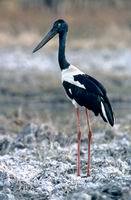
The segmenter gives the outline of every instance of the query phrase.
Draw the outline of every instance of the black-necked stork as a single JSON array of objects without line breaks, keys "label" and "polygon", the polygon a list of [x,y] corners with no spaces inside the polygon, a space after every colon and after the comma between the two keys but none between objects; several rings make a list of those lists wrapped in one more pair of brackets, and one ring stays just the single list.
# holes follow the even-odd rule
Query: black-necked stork
[{"label": "black-necked stork", "polygon": [[33,53],[35,52],[41,48],[51,39],[57,34],[59,35],[59,48],[58,57],[59,65],[61,70],[62,78],[62,83],[66,93],[68,97],[72,102],[76,109],[77,121],[77,137],[78,141],[77,148],[77,175],[80,176],[80,146],[81,138],[80,121],[80,117],[79,106],[84,106],[85,110],[88,128],[89,132],[88,133],[88,152],[87,173],[88,177],[90,174],[90,149],[92,134],[89,117],[89,110],[92,110],[96,116],[101,115],[102,119],[106,122],[108,122],[112,127],[114,124],[114,118],[112,108],[111,106],[104,87],[101,83],[94,78],[86,74],[80,70],[76,67],[72,65],[66,60],[65,53],[65,48],[66,38],[68,30],[68,24],[62,19],[58,19],[60,20],[55,21],[52,28],[51,29],[33,51]]}]

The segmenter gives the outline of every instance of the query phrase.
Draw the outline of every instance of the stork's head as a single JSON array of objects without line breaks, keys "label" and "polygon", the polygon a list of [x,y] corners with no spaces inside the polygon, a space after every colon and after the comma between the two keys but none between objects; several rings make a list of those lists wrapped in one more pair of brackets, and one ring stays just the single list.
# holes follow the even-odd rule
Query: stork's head
[{"label": "stork's head", "polygon": [[41,48],[50,40],[57,34],[63,34],[68,31],[68,24],[62,19],[58,19],[58,20],[54,22],[53,27],[51,29],[45,36],[42,40],[36,47],[33,51],[33,53],[40,49]]},{"label": "stork's head", "polygon": [[62,19],[58,19],[58,20],[54,22],[53,27],[54,30],[57,30],[57,33],[61,34],[68,31],[68,24]]}]

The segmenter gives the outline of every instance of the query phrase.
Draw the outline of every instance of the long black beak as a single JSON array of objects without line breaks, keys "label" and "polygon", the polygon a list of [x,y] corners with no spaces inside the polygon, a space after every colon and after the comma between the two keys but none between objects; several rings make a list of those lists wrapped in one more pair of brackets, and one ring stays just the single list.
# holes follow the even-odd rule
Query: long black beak
[{"label": "long black beak", "polygon": [[44,46],[47,42],[53,38],[57,33],[57,30],[56,30],[52,28],[43,39],[35,48],[33,51],[33,53],[34,53]]}]

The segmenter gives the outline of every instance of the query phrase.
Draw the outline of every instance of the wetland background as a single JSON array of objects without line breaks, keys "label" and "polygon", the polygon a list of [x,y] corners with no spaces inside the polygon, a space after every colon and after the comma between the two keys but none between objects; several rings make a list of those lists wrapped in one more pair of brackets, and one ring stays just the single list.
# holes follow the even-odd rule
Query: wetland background
[{"label": "wetland background", "polygon": [[[26,120],[36,120],[52,122],[62,130],[69,127],[69,121],[73,118],[72,124],[74,124],[73,109],[66,98],[61,85],[61,76],[59,67],[57,61],[58,38],[57,37],[36,54],[32,54],[32,50],[45,33],[48,31],[52,23],[58,18],[63,18],[69,22],[69,29],[67,45],[67,57],[70,62],[86,72],[94,76],[104,84],[109,94],[116,116],[116,123],[119,123],[120,118],[130,118],[131,84],[131,16],[131,5],[130,1],[115,0],[109,1],[74,1],[38,0],[26,1],[22,0],[4,1],[0,0],[0,7],[0,78],[1,82],[0,87],[0,117],[1,125],[12,130],[17,132]],[[73,112],[69,112],[71,108]]]},{"label": "wetland background", "polygon": [[[131,194],[128,193],[130,187],[128,183],[130,181],[130,172],[129,167],[131,163],[129,158],[131,134],[131,1],[129,0],[70,0],[0,0],[0,135],[1,139],[0,144],[2,173],[5,172],[13,177],[17,184],[12,188],[6,185],[12,195],[9,199],[13,198],[20,199],[56,199],[64,199],[65,191],[63,165],[66,159],[65,169],[67,177],[66,184],[70,186],[66,191],[69,195],[68,199],[75,199],[75,191],[77,197],[80,192],[81,187],[83,192],[87,186],[86,183],[90,183],[85,193],[92,195],[94,190],[100,191],[106,181],[110,183],[115,180],[117,185],[118,179],[112,179],[113,175],[119,177],[120,188],[115,189],[119,194],[117,198],[127,199]],[[77,66],[82,70],[98,79],[106,88],[115,114],[116,122],[114,128],[111,128],[99,118],[91,114],[94,137],[94,152],[93,171],[95,179],[89,179],[89,182],[85,179],[78,181],[78,185],[73,185],[76,180],[69,175],[75,172],[75,162],[74,146],[76,143],[76,129],[74,108],[70,102],[66,97],[61,84],[61,73],[57,61],[58,37],[52,40],[36,54],[32,54],[32,50],[48,30],[54,21],[59,18],[63,18],[69,23],[69,28],[66,52],[67,58],[69,62]],[[34,139],[35,129],[44,131],[45,137],[40,144],[39,149],[33,139],[31,146],[22,141],[21,143],[16,145],[21,132],[24,136],[29,133],[33,134]],[[58,169],[57,174],[59,181],[64,183],[61,187],[62,194],[57,187],[58,185],[53,182],[56,176],[52,174],[48,175],[51,179],[47,181],[45,175],[41,174],[42,186],[39,181],[38,191],[35,190],[36,179],[39,173],[43,173],[43,169],[52,170],[53,174],[58,160]],[[119,169],[116,173],[112,167],[105,172],[104,163],[102,172],[97,171],[101,162],[97,160],[101,154],[100,160],[109,156],[109,150],[116,153],[109,165]],[[55,131],[58,134],[51,145],[46,143],[49,138],[47,132],[54,134]],[[83,111],[82,118],[82,127],[84,140],[87,133],[85,123],[85,116]],[[56,149],[57,143],[59,147],[64,139],[67,143],[60,148]],[[43,193],[43,185],[46,180],[49,184],[44,188],[47,193]],[[126,153],[125,157],[122,157],[123,145],[125,145]],[[119,158],[123,166],[118,166],[115,158]],[[30,195],[24,185],[24,184],[31,186]],[[42,147],[46,152],[46,158],[43,164],[43,152]],[[100,199],[105,198],[100,194],[96,193],[96,198]],[[125,186],[126,192],[120,196],[119,189],[123,192]],[[22,160],[21,154],[25,156],[29,161]],[[38,128],[42,124],[47,124],[46,128]],[[18,159],[21,173],[17,168]],[[29,166],[33,166],[31,175]],[[37,162],[38,171],[34,170]],[[32,159],[36,159],[36,163],[32,163]],[[71,142],[64,138],[68,136]],[[8,138],[6,144],[3,138]],[[107,152],[104,152],[106,146],[101,146],[106,144]],[[62,160],[59,161],[59,152]],[[114,142],[111,147],[110,140]],[[25,172],[22,168],[24,162]],[[105,179],[100,177],[105,174]],[[102,161],[107,164],[107,160]],[[11,183],[11,178],[7,178]],[[118,148],[120,151],[117,156]],[[25,187],[24,191],[20,188]],[[82,147],[85,148],[85,142]],[[103,156],[101,151],[103,147]],[[111,194],[107,192],[109,195],[109,200]],[[68,173],[69,169],[73,170]],[[2,190],[7,193],[6,189]],[[72,160],[74,163],[68,162]],[[106,138],[103,142],[103,137]],[[30,151],[30,148],[35,150]]]}]

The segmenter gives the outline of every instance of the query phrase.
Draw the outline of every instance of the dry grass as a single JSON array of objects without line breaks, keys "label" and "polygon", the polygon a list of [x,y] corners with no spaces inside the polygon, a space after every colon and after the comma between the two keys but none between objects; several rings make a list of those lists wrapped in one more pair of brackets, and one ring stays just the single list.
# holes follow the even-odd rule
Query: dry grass
[{"label": "dry grass", "polygon": [[[61,85],[60,80],[55,74],[42,73],[39,71],[25,71],[5,70],[1,70],[0,77],[1,82],[0,89],[0,123],[1,127],[5,128],[9,131],[18,132],[24,124],[30,122],[49,123],[53,126],[58,128],[58,130],[68,133],[72,130],[76,131],[75,116],[74,109],[70,102],[66,98],[63,89]],[[103,80],[104,85],[107,89],[110,99],[119,105],[119,102],[126,102],[130,101],[130,93],[131,89],[130,82],[131,79],[129,75],[121,76],[123,75],[117,76],[119,75],[106,74],[103,72],[91,71],[90,74],[97,77],[98,80]],[[93,113],[92,116],[92,122],[94,132],[97,128],[101,131],[105,126],[105,125],[100,118],[95,118]],[[87,133],[86,132],[86,126],[84,109],[82,109],[82,122],[83,132]],[[121,119],[122,111],[118,109],[116,112],[119,121]],[[125,94],[122,97],[121,93]],[[126,123],[125,126],[129,124],[130,123]],[[124,117],[125,115],[125,109],[124,111]],[[113,105],[114,109],[116,107]]]},{"label": "dry grass", "polygon": [[[0,41],[2,45],[8,44],[27,45],[32,45],[37,39],[39,37],[48,30],[50,25],[54,20],[58,18],[62,18],[66,19],[69,23],[70,27],[70,31],[69,38],[74,39],[72,45],[78,46],[85,46],[85,44],[90,47],[95,45],[98,46],[109,45],[112,47],[118,46],[118,47],[126,45],[130,45],[131,38],[130,33],[130,23],[131,15],[130,8],[116,8],[106,7],[100,8],[80,9],[72,8],[72,10],[66,10],[62,13],[57,13],[57,14],[50,10],[45,7],[41,9],[26,9],[24,10],[19,8],[15,9],[9,7],[5,11],[1,6],[0,11]],[[88,45],[85,41],[86,38],[88,42]]]}]

